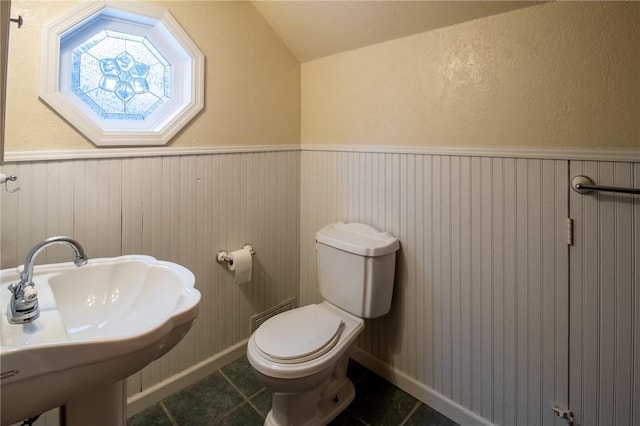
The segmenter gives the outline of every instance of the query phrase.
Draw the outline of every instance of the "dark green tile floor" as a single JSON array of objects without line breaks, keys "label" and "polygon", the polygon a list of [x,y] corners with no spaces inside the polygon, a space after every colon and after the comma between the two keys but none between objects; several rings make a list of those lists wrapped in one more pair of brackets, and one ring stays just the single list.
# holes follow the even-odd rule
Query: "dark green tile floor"
[{"label": "dark green tile floor", "polygon": [[[242,357],[202,380],[162,401],[128,420],[127,426],[183,426],[216,425],[260,426],[271,407],[271,394],[256,379],[246,357]],[[356,399],[329,425],[334,426],[360,426],[364,425],[377,426],[397,426],[401,425],[416,426],[454,426],[456,423],[422,403],[354,361],[350,361],[348,373],[356,388]]]}]

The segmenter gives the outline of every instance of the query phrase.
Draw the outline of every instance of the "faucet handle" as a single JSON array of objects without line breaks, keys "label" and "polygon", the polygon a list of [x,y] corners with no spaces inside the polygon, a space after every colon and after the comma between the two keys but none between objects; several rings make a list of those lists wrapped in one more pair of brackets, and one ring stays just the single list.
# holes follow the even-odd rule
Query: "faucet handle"
[{"label": "faucet handle", "polygon": [[30,302],[37,298],[38,293],[34,285],[27,285],[26,287],[25,285],[23,292],[23,296],[26,301]]}]

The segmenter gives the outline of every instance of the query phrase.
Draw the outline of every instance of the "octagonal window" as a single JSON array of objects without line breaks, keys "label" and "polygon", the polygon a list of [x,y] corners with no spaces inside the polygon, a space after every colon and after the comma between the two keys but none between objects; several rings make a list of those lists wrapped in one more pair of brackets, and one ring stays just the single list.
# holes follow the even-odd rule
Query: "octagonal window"
[{"label": "octagonal window", "polygon": [[118,3],[117,7],[101,3],[84,6],[45,27],[45,42],[43,46],[42,85],[41,98],[98,146],[111,145],[164,145],[203,108],[204,88],[204,56],[172,16],[164,9],[138,3]]}]

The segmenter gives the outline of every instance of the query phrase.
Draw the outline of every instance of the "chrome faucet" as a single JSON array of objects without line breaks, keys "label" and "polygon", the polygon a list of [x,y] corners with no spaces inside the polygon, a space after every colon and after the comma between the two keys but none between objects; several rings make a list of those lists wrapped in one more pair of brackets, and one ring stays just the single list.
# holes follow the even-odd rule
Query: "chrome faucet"
[{"label": "chrome faucet", "polygon": [[80,243],[70,237],[62,236],[48,238],[33,247],[27,255],[24,265],[24,268],[20,274],[20,282],[11,284],[8,289],[13,293],[7,311],[7,316],[9,323],[16,324],[23,324],[33,321],[39,317],[40,313],[38,304],[37,291],[33,282],[33,272],[36,256],[47,247],[54,244],[62,244],[71,248],[74,252],[74,264],[79,267],[85,265],[88,260]]}]

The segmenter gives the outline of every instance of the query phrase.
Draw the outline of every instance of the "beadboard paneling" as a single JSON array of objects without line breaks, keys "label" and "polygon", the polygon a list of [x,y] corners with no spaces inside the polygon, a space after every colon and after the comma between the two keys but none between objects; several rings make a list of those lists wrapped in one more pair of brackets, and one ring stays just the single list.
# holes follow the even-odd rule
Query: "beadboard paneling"
[{"label": "beadboard paneling", "polygon": [[[401,241],[392,313],[382,318],[367,321],[367,329],[357,342],[361,350],[398,372],[423,394],[438,395],[497,425],[565,425],[548,407],[553,403],[573,409],[580,425],[640,424],[640,291],[640,211],[637,198],[613,195],[578,195],[567,189],[570,176],[583,172],[602,184],[640,187],[640,164],[400,152],[324,151],[201,154],[112,159],[87,159],[16,163],[3,166],[3,173],[17,174],[22,191],[12,195],[0,190],[2,268],[17,266],[34,243],[53,234],[68,234],[80,239],[92,257],[142,253],[181,263],[195,272],[203,298],[200,319],[178,348],[129,379],[129,395],[134,395],[248,338],[248,316],[299,294],[301,305],[318,301],[314,241],[315,231],[336,220],[365,222],[395,234]],[[230,274],[213,260],[217,250],[237,247],[250,241],[256,249],[253,284],[233,287]],[[43,262],[67,261],[66,249],[53,247],[42,254]],[[566,217],[574,217],[575,246],[566,246]]]},{"label": "beadboard paneling", "polygon": [[[111,159],[94,159],[19,163],[3,166],[3,173],[18,175],[21,191],[11,194],[0,190],[2,269],[22,264],[27,251],[36,243],[49,236],[64,234],[77,238],[83,245],[88,255],[95,258],[137,253],[150,255],[184,265],[196,274],[196,286],[202,293],[200,316],[193,328],[174,350],[129,379],[128,394],[132,396],[227,349],[249,337],[249,317],[289,298],[298,296],[299,262],[299,187],[300,153],[296,151],[244,153]],[[248,242],[256,249],[252,283],[233,286],[231,272],[214,260],[217,250],[233,250]],[[42,252],[38,263],[70,260],[64,247],[53,247]]]},{"label": "beadboard paneling", "polygon": [[[593,193],[583,195],[570,191],[570,210],[575,222],[575,243],[570,252],[571,278],[571,378],[570,382],[571,408],[576,413],[576,425],[640,425],[640,197],[627,194]],[[587,175],[600,185],[640,188],[640,163],[587,162],[571,162],[571,175]]]},{"label": "beadboard paneling", "polygon": [[301,185],[301,305],[320,300],[317,287],[314,242],[315,232],[324,225],[338,220],[363,222],[396,235],[401,240],[392,308],[387,316],[367,322],[367,328],[357,343],[361,349],[416,381],[428,392],[435,392],[496,424],[540,425],[563,424],[549,409],[550,404],[568,405],[568,251],[566,239],[568,161],[414,154],[302,151]]}]

